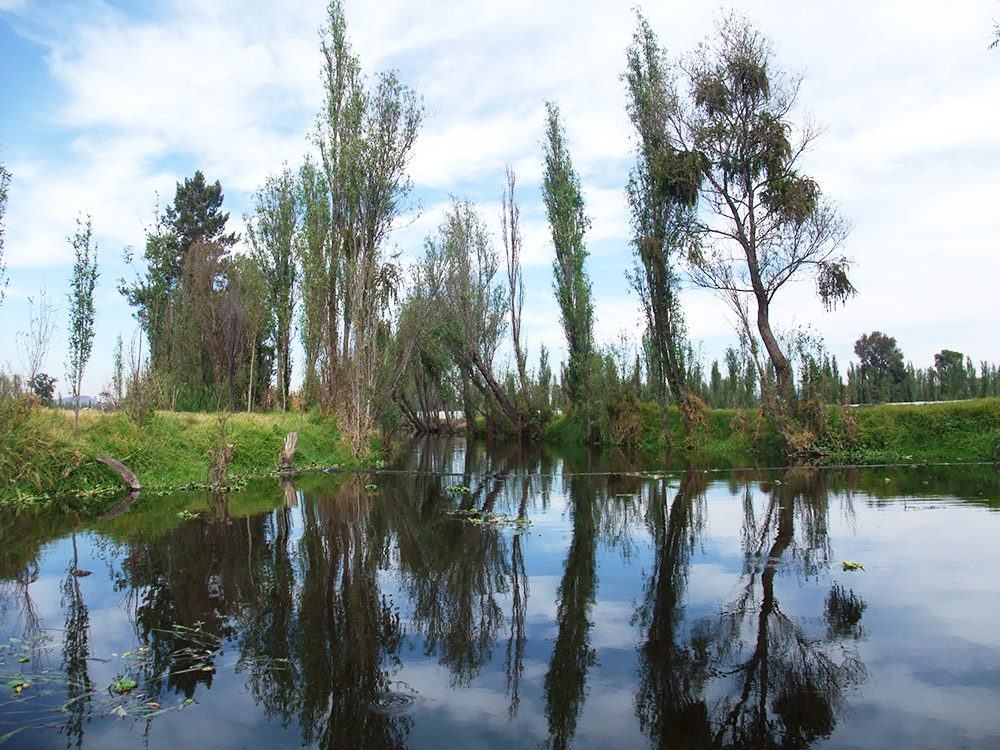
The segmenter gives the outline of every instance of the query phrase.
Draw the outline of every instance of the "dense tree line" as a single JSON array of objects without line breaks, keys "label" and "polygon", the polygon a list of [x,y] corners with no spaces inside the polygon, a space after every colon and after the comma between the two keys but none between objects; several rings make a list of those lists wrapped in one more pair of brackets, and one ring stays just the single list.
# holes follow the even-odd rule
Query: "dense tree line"
[{"label": "dense tree line", "polygon": [[[147,233],[137,275],[118,286],[135,310],[148,351],[133,351],[127,364],[119,343],[111,403],[185,410],[289,408],[294,366],[301,372],[300,406],[337,413],[342,429],[360,452],[379,429],[405,424],[420,432],[455,432],[480,417],[491,432],[534,438],[558,410],[577,420],[584,439],[620,442],[641,440],[641,404],[658,405],[666,443],[673,445],[668,408],[680,408],[682,426],[689,431],[707,408],[761,407],[786,438],[795,428],[798,401],[873,403],[998,395],[997,367],[945,349],[925,371],[906,364],[893,338],[876,331],[859,338],[844,381],[839,364],[809,332],[781,336],[770,304],[789,281],[811,276],[823,303],[831,308],[855,294],[842,248],[850,227],[801,166],[802,153],[816,142],[817,128],[794,120],[800,79],[778,67],[769,41],[746,19],[725,17],[711,38],[686,57],[669,55],[640,11],[622,72],[627,116],[634,129],[634,163],[624,188],[631,214],[632,266],[626,277],[638,296],[644,328],[635,342],[600,346],[594,337],[594,311],[585,240],[591,223],[557,103],[545,102],[541,190],[554,251],[552,284],[566,343],[566,362],[552,362],[545,347],[531,354],[520,330],[524,291],[516,175],[507,166],[497,228],[471,200],[456,197],[410,268],[391,245],[393,223],[410,208],[409,159],[424,116],[422,99],[391,70],[369,78],[352,52],[341,2],[332,0],[321,36],[323,103],[303,162],[269,175],[253,197],[244,244],[228,227],[221,184],[198,172],[182,181]],[[682,299],[683,282],[711,289],[733,311],[739,345],[706,368],[687,335]],[[68,379],[77,392],[92,333],[92,311],[83,310]],[[73,241],[91,278],[89,219]],[[2,216],[10,175],[0,163],[0,285],[3,281]],[[49,399],[55,379],[32,369],[30,386]],[[292,363],[297,334],[303,361]]]}]

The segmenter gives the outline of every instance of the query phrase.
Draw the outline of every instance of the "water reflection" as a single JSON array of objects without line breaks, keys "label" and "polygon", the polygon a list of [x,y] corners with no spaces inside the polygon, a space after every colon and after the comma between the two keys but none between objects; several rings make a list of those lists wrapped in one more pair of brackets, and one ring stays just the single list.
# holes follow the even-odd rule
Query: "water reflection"
[{"label": "water reflection", "polygon": [[[503,696],[499,713],[511,746],[583,747],[596,741],[587,715],[605,716],[604,696],[593,692],[595,673],[613,671],[632,696],[632,730],[622,729],[621,744],[703,748],[806,748],[832,736],[851,699],[870,677],[860,652],[873,627],[864,593],[829,575],[838,565],[831,528],[845,519],[854,525],[859,495],[874,506],[910,476],[802,470],[732,472],[722,477],[701,470],[637,476],[634,460],[580,451],[569,457],[509,445],[494,447],[455,442],[415,445],[402,474],[303,476],[259,497],[205,495],[193,519],[166,502],[161,511],[138,504],[83,538],[72,532],[60,543],[68,554],[57,566],[45,560],[43,532],[25,534],[25,544],[6,548],[0,561],[0,618],[4,639],[60,630],[60,730],[69,746],[83,747],[109,700],[93,670],[111,657],[95,649],[95,626],[80,582],[86,578],[115,592],[133,630],[135,701],[167,707],[195,699],[206,709],[199,720],[211,725],[214,701],[238,691],[250,695],[265,723],[281,728],[279,746],[399,748],[431,745],[468,727],[427,696],[434,675],[446,674],[445,696],[475,690]],[[630,649],[613,648],[599,638],[600,604],[617,596],[611,581],[635,580]],[[59,620],[43,622],[31,594],[50,569],[59,577]],[[106,562],[106,570],[83,576],[78,540]],[[712,538],[713,523],[733,529],[733,544]],[[543,544],[524,521],[547,524]],[[15,719],[5,695],[2,735]],[[554,602],[539,601],[537,591],[554,591]],[[489,522],[517,518],[521,525]]]}]

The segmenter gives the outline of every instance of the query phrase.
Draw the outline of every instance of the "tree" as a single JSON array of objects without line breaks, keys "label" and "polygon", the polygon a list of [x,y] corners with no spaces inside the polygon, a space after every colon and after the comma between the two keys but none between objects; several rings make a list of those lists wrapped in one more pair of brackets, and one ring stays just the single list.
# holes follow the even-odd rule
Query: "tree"
[{"label": "tree", "polygon": [[394,72],[381,73],[373,86],[366,87],[357,58],[351,53],[341,2],[332,0],[328,8],[328,25],[322,30],[323,78],[326,90],[325,106],[318,119],[314,141],[319,149],[329,201],[330,217],[325,267],[329,291],[326,297],[327,358],[331,373],[327,383],[341,413],[342,425],[356,453],[362,450],[407,367],[393,350],[389,312],[399,286],[399,269],[386,247],[392,226],[403,210],[412,186],[405,173],[425,110],[415,92],[400,81]]},{"label": "tree", "polygon": [[39,291],[37,310],[33,298],[28,297],[29,309],[29,331],[18,333],[17,344],[18,356],[25,371],[27,381],[32,384],[43,368],[48,354],[52,335],[57,328],[56,321],[58,310],[47,296],[44,286]]},{"label": "tree", "polygon": [[[220,395],[217,389],[223,379],[235,373],[232,357],[227,355],[225,362],[216,358],[211,350],[212,343],[224,347],[223,339],[233,339],[234,329],[224,332],[211,326],[236,322],[240,312],[233,307],[236,300],[231,295],[229,253],[239,236],[225,231],[229,215],[221,210],[224,195],[219,181],[209,184],[200,170],[193,177],[177,183],[174,202],[161,213],[157,211],[154,226],[147,232],[144,256],[146,267],[144,274],[131,284],[119,280],[119,289],[132,306],[149,343],[151,364],[155,377],[170,390],[169,406],[190,409],[215,408]],[[228,382],[230,401],[237,388],[237,382]],[[127,249],[126,261],[131,262],[131,249]],[[236,354],[231,346],[229,354]]]},{"label": "tree", "polygon": [[580,180],[574,169],[565,141],[565,134],[559,118],[558,105],[546,101],[546,139],[544,143],[545,167],[542,192],[546,207],[555,254],[553,265],[555,291],[568,348],[567,381],[569,398],[576,408],[589,401],[588,367],[593,348],[593,311],[590,281],[584,266],[587,254],[583,237],[590,225],[580,187]]},{"label": "tree", "polygon": [[838,253],[850,229],[832,204],[824,198],[817,182],[801,172],[802,157],[820,133],[809,121],[796,126],[791,119],[801,80],[776,67],[771,43],[747,21],[730,17],[719,25],[717,37],[700,46],[682,66],[690,93],[686,103],[671,114],[671,125],[685,153],[684,162],[701,177],[700,245],[689,254],[696,284],[715,290],[736,313],[744,334],[748,337],[762,383],[765,370],[758,354],[760,340],[773,368],[777,386],[777,407],[787,404],[794,396],[790,358],[772,329],[771,302],[785,284],[811,272],[816,282],[818,295],[829,310],[856,293],[848,277],[850,261]]},{"label": "tree", "polygon": [[57,379],[43,372],[38,372],[30,378],[28,382],[29,386],[34,394],[36,394],[44,405],[52,405]]},{"label": "tree", "polygon": [[295,178],[287,166],[280,175],[270,175],[254,199],[255,214],[248,223],[248,232],[258,268],[265,274],[267,299],[274,319],[273,342],[276,355],[278,397],[281,403],[282,413],[286,410],[291,372],[291,333],[295,300],[296,270],[294,244],[299,218],[299,209],[295,194]]},{"label": "tree", "polygon": [[[505,319],[508,312],[507,298],[501,285],[495,280],[499,269],[499,259],[481,215],[470,201],[455,200],[439,230],[437,239],[427,238],[424,280],[428,296],[432,298],[435,292],[446,305],[442,327],[450,356],[467,383],[477,390],[483,398],[485,415],[495,429],[509,432],[520,430],[524,422],[523,415],[494,374],[494,357],[505,332]],[[504,426],[497,411],[509,422]]]},{"label": "tree", "polygon": [[638,28],[627,51],[627,69],[624,75],[629,97],[627,111],[638,136],[636,164],[630,175],[627,193],[632,214],[633,244],[636,260],[629,281],[640,297],[652,343],[648,348],[650,376],[660,406],[664,433],[669,445],[673,443],[666,412],[668,393],[679,406],[688,393],[683,358],[685,327],[679,301],[680,279],[675,265],[691,234],[700,181],[696,158],[680,149],[669,129],[678,103],[670,82],[668,61],[647,21],[637,12]]},{"label": "tree", "polygon": [[338,320],[336,260],[331,247],[331,215],[329,189],[322,171],[308,155],[299,171],[296,187],[296,199],[300,206],[301,217],[296,243],[297,260],[300,270],[300,296],[302,301],[299,328],[304,357],[304,377],[303,390],[307,404],[316,403],[320,398],[322,381],[327,380],[327,394],[333,392],[330,379],[339,349],[337,341]]},{"label": "tree", "polygon": [[4,260],[4,241],[5,229],[3,221],[6,211],[8,196],[8,189],[11,178],[11,174],[0,160],[0,304],[2,304],[5,294],[8,281],[6,273],[6,264]]},{"label": "tree", "polygon": [[194,178],[185,178],[183,185],[177,182],[174,202],[165,209],[165,218],[172,231],[171,246],[176,253],[172,261],[179,269],[182,257],[195,242],[215,243],[228,250],[239,241],[239,234],[224,232],[230,215],[220,210],[224,198],[220,182],[208,184],[201,170],[196,170]]},{"label": "tree", "polygon": [[863,335],[855,342],[854,351],[860,360],[859,389],[858,399],[860,403],[873,403],[896,399],[898,387],[906,377],[906,371],[903,356],[894,338],[874,330],[871,334]]},{"label": "tree", "polygon": [[939,398],[943,400],[964,398],[966,388],[966,371],[964,365],[964,355],[956,351],[945,349],[934,355],[934,366],[939,389]]},{"label": "tree", "polygon": [[524,297],[524,286],[520,258],[521,249],[520,216],[520,207],[516,201],[514,194],[516,179],[513,168],[507,164],[505,169],[506,183],[502,204],[501,220],[507,270],[509,308],[511,321],[511,332],[521,392],[522,403],[526,403],[528,395],[525,354],[521,339],[521,321]]},{"label": "tree", "polygon": [[86,221],[76,220],[77,230],[72,238],[67,238],[73,247],[76,258],[68,298],[70,304],[69,357],[67,364],[67,379],[70,383],[74,404],[74,433],[78,426],[82,377],[92,350],[96,312],[94,302],[94,293],[98,276],[97,265],[97,243],[92,244],[92,221],[88,214]]}]

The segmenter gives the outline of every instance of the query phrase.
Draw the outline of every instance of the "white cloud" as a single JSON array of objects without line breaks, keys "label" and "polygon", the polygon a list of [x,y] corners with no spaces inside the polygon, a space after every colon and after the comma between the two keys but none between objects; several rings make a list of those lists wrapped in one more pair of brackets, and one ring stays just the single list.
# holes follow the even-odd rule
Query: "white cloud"
[{"label": "white cloud", "polygon": [[[821,312],[806,282],[778,296],[778,321],[813,321],[844,365],[859,333],[877,328],[895,336],[918,367],[943,346],[1000,361],[1000,343],[991,330],[1000,308],[990,280],[1000,275],[1000,255],[992,219],[1000,194],[994,174],[1000,143],[994,92],[1000,89],[1000,53],[990,51],[995,3],[977,0],[942,15],[938,3],[848,3],[835,6],[754,0],[740,5],[773,41],[779,66],[805,72],[800,108],[827,127],[805,164],[856,225],[845,251],[855,259],[859,297],[834,315]],[[322,98],[317,31],[324,18],[323,3],[297,5],[179,0],[144,10],[114,8],[96,1],[52,7],[0,0],[12,30],[44,45],[51,90],[31,101],[10,102],[25,118],[6,118],[0,126],[3,156],[15,177],[8,208],[6,254],[13,287],[26,286],[13,276],[47,266],[56,272],[69,261],[67,236],[78,211],[91,211],[104,258],[112,258],[127,244],[140,245],[158,193],[162,205],[171,200],[175,183],[199,169],[222,183],[235,224],[266,174],[300,160]],[[583,11],[571,2],[466,4],[455,0],[416,7],[399,1],[375,5],[348,0],[345,7],[350,38],[368,76],[392,67],[424,97],[428,115],[413,155],[411,174],[424,211],[394,239],[406,252],[415,253],[437,225],[450,193],[474,199],[499,240],[499,206],[505,162],[517,169],[529,306],[525,310],[529,339],[555,350],[563,345],[548,272],[552,252],[540,189],[545,99],[557,101],[593,224],[589,235],[600,338],[615,337],[622,327],[636,327],[637,311],[622,272],[631,264],[624,187],[633,155],[620,75],[635,22],[630,3],[604,3]],[[717,8],[652,6],[643,9],[670,54],[683,53],[711,32]],[[734,341],[722,305],[690,291],[684,300],[692,336],[704,337],[709,361]],[[115,314],[98,333],[113,341]],[[3,315],[22,315],[12,294]],[[39,133],[17,130],[29,114]],[[109,267],[105,283],[120,273]]]}]

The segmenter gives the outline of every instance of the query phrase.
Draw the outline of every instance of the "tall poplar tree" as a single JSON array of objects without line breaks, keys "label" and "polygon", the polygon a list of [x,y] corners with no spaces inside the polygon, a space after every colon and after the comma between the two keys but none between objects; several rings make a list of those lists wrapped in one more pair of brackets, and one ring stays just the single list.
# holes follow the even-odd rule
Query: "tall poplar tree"
[{"label": "tall poplar tree", "polygon": [[77,230],[72,238],[67,238],[73,247],[76,258],[70,284],[71,288],[67,296],[70,304],[69,357],[67,364],[67,375],[74,401],[74,433],[78,426],[82,377],[92,350],[96,312],[94,302],[94,293],[98,276],[97,265],[97,244],[92,244],[92,224],[89,214],[84,222],[76,219]]},{"label": "tall poplar tree", "polygon": [[627,51],[627,69],[623,76],[628,94],[627,113],[637,133],[637,158],[627,186],[627,195],[632,214],[633,242],[636,261],[628,279],[641,300],[651,341],[647,351],[650,376],[660,406],[664,431],[668,444],[673,444],[666,413],[668,393],[679,407],[688,394],[683,357],[685,346],[685,325],[679,301],[680,283],[678,260],[689,242],[700,181],[697,156],[692,157],[679,149],[670,130],[670,117],[678,105],[669,76],[669,63],[646,19],[637,11],[638,28]]},{"label": "tall poplar tree", "polygon": [[395,72],[381,73],[373,84],[367,86],[347,38],[345,18],[340,0],[331,0],[328,10],[328,23],[320,35],[326,98],[313,139],[319,150],[329,199],[330,222],[324,270],[330,292],[326,295],[327,357],[330,372],[326,382],[355,451],[362,451],[406,369],[393,345],[390,309],[400,285],[400,270],[387,246],[393,223],[403,213],[412,186],[406,172],[425,109],[416,93],[401,82]]},{"label": "tall poplar tree", "polygon": [[267,300],[273,317],[273,342],[276,358],[278,396],[283,414],[286,410],[291,372],[291,336],[297,276],[294,247],[300,212],[295,193],[296,182],[291,170],[286,167],[281,174],[268,176],[264,185],[254,196],[254,214],[248,223],[248,232],[257,266],[265,275]]},{"label": "tall poplar tree", "polygon": [[546,138],[543,144],[545,160],[545,166],[542,190],[555,252],[553,284],[559,306],[568,348],[567,381],[570,401],[577,407],[586,404],[589,396],[589,362],[593,349],[593,308],[591,294],[591,283],[584,266],[588,254],[584,242],[584,236],[590,224],[580,186],[580,180],[573,167],[560,118],[558,105],[546,101]]}]

